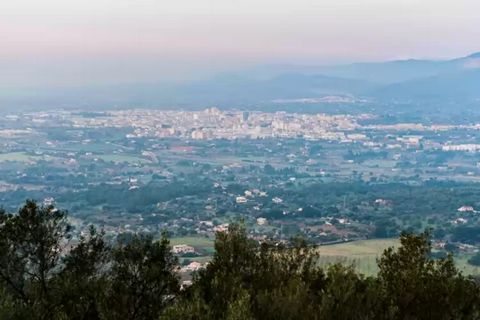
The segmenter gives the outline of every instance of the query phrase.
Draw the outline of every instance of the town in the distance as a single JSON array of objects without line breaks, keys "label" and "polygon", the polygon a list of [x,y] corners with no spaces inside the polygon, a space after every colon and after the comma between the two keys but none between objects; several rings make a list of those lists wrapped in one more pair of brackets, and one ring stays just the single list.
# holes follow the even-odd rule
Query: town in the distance
[{"label": "town in the distance", "polygon": [[[480,123],[466,118],[437,119],[428,113],[417,117],[359,108],[356,112],[311,110],[307,112],[260,111],[210,108],[196,111],[173,111],[149,109],[129,109],[102,111],[76,110],[59,110],[28,112],[11,112],[0,118],[0,202],[7,211],[15,211],[28,198],[69,211],[69,218],[78,239],[92,224],[105,231],[107,238],[138,232],[158,235],[166,230],[172,239],[174,253],[179,254],[185,272],[194,271],[210,260],[215,232],[225,230],[231,222],[243,221],[251,237],[260,241],[268,238],[284,242],[298,235],[317,245],[363,243],[367,253],[376,246],[394,244],[399,233],[404,230],[418,232],[431,228],[435,255],[453,251],[461,269],[471,273],[478,273],[475,256],[480,248],[480,184]],[[329,262],[338,260],[355,262],[355,258],[332,250]],[[359,258],[358,262],[365,273],[373,273],[374,262]],[[330,246],[324,246],[328,258]]]}]

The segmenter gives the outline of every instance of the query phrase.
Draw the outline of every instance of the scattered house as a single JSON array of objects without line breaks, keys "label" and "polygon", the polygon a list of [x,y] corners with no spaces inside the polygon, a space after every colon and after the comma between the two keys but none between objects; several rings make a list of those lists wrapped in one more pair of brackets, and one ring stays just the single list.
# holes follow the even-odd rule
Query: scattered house
[{"label": "scattered house", "polygon": [[265,242],[267,240],[267,236],[265,235],[255,235],[250,238],[256,241],[260,244]]},{"label": "scattered house", "polygon": [[262,217],[258,217],[256,221],[259,226],[265,225],[267,223],[267,219]]},{"label": "scattered house", "polygon": [[53,206],[55,203],[55,199],[52,197],[48,197],[44,199],[43,204],[45,206]]},{"label": "scattered house", "polygon": [[243,196],[240,196],[236,197],[236,203],[238,204],[242,204],[247,202],[247,198]]},{"label": "scattered house", "polygon": [[468,244],[467,244],[462,243],[458,245],[459,250],[463,252],[474,252],[476,249],[476,247],[472,245]]},{"label": "scattered house", "polygon": [[453,223],[456,224],[464,224],[468,222],[468,220],[464,218],[458,218],[454,220]]},{"label": "scattered house", "polygon": [[383,206],[387,206],[392,204],[392,201],[390,200],[379,198],[374,201],[374,204]]},{"label": "scattered house", "polygon": [[139,188],[137,184],[138,184],[138,180],[137,178],[129,177],[129,178],[128,182],[130,186],[129,189],[130,190],[135,190]]},{"label": "scattered house", "polygon": [[213,221],[200,221],[199,224],[202,225],[209,227],[213,227],[214,225],[213,226]]},{"label": "scattered house", "polygon": [[227,223],[225,223],[214,227],[213,230],[215,232],[224,232],[228,231],[229,224]]},{"label": "scattered house", "polygon": [[129,181],[128,179],[129,184],[133,185],[138,183],[138,179],[133,177],[129,177]]},{"label": "scattered house", "polygon": [[253,195],[252,191],[248,190],[247,189],[244,193],[245,197],[252,197]]},{"label": "scattered house", "polygon": [[194,272],[199,270],[203,268],[203,265],[201,263],[194,261],[192,262],[186,266],[182,268],[181,267],[181,272]]},{"label": "scattered house", "polygon": [[268,196],[267,192],[263,191],[261,191],[258,193],[259,197],[267,197]]},{"label": "scattered house", "polygon": [[181,290],[184,290],[189,287],[193,284],[192,280],[184,280],[181,285]]},{"label": "scattered house", "polygon": [[283,203],[283,199],[282,199],[278,197],[274,197],[272,200],[272,202],[276,203],[277,204]]},{"label": "scattered house", "polygon": [[443,249],[445,248],[446,242],[444,241],[435,241],[432,243],[432,247],[435,249]]},{"label": "scattered house", "polygon": [[180,244],[182,245],[174,245],[172,248],[172,252],[176,254],[182,254],[191,253],[195,253],[195,248],[191,246],[184,244]]},{"label": "scattered house", "polygon": [[73,166],[77,164],[77,161],[75,159],[71,158],[69,159],[64,162],[66,165]]},{"label": "scattered house", "polygon": [[468,206],[464,205],[460,207],[456,210],[459,212],[475,212],[475,210],[472,206]]}]

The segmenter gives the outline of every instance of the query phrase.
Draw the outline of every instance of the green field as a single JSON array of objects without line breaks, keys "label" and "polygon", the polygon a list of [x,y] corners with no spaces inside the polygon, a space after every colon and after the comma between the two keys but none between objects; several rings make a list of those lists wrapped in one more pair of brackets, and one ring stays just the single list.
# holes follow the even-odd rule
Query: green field
[{"label": "green field", "polygon": [[201,263],[206,263],[211,261],[212,260],[212,256],[198,256],[200,257],[195,257],[181,258],[179,259],[180,263],[184,263],[182,262],[187,261],[193,262],[193,261]]},{"label": "green field", "polygon": [[138,163],[149,163],[150,161],[139,157],[127,155],[117,154],[106,154],[102,155],[94,155],[95,158],[101,159],[107,162],[119,162]]},{"label": "green field", "polygon": [[473,266],[468,263],[468,259],[472,256],[470,255],[460,255],[462,256],[455,257],[456,267],[457,267],[459,271],[466,275],[480,275],[480,267]]},{"label": "green field", "polygon": [[325,267],[335,263],[340,263],[350,265],[354,265],[359,272],[368,275],[373,275],[378,271],[377,262],[377,258],[379,258],[385,249],[392,246],[397,247],[400,242],[396,239],[374,239],[370,240],[364,240],[338,244],[321,246],[319,247],[320,259],[320,265]]},{"label": "green field", "polygon": [[196,248],[202,249],[205,250],[210,251],[213,249],[214,245],[214,240],[209,238],[201,237],[176,237],[170,239],[170,243],[172,246],[175,245],[184,244],[192,246]]},{"label": "green field", "polygon": [[[399,239],[373,239],[369,240],[356,241],[332,245],[328,245],[319,247],[320,259],[320,265],[326,267],[331,264],[340,263],[350,265],[354,265],[359,272],[369,276],[378,273],[377,260],[382,254],[385,249],[389,247],[399,247]],[[459,271],[466,275],[480,275],[480,267],[476,267],[471,265],[467,262],[471,255],[461,255],[455,258],[455,264]]]},{"label": "green field", "polygon": [[38,156],[32,156],[27,154],[23,152],[13,152],[11,153],[6,153],[0,154],[0,162],[8,161],[27,162],[33,160],[35,160],[39,158]]}]

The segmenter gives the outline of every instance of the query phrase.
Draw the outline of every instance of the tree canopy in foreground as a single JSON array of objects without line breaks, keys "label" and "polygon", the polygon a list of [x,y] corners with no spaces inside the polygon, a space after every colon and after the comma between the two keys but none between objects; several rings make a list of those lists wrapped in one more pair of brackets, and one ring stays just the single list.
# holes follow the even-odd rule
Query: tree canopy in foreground
[{"label": "tree canopy in foreground", "polygon": [[0,319],[273,319],[480,319],[480,285],[472,278],[463,276],[455,267],[452,257],[433,259],[428,234],[401,234],[401,247],[386,249],[378,261],[379,271],[377,276],[367,277],[357,272],[354,267],[336,264],[325,269],[320,267],[318,250],[299,239],[292,240],[288,245],[269,242],[259,243],[249,238],[242,224],[232,224],[227,232],[217,234],[213,259],[205,268],[194,275],[192,286],[181,289],[178,272],[178,262],[165,235],[156,242],[151,236],[137,235],[111,243],[106,241],[103,233],[92,228],[78,241],[70,241],[71,230],[65,213],[52,207],[42,207],[30,200],[14,215],[0,211]]}]

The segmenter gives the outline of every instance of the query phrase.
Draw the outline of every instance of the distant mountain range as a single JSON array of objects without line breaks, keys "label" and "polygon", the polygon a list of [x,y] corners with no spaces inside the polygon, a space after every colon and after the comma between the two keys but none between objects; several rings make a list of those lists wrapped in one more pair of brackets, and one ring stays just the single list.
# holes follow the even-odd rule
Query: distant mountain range
[{"label": "distant mountain range", "polygon": [[386,84],[402,82],[422,78],[436,76],[449,73],[461,72],[475,67],[480,69],[480,52],[466,57],[449,60],[442,60],[438,61],[432,60],[414,60],[416,59],[394,61],[379,63],[360,63],[342,66],[328,67],[324,69],[323,73],[328,75],[341,77],[362,79],[381,84]]},{"label": "distant mountain range", "polygon": [[[317,99],[327,95],[350,96],[380,101],[444,100],[455,101],[471,100],[480,101],[480,52],[465,57],[449,60],[408,60],[372,63],[359,63],[336,66],[309,66],[279,65],[261,66],[233,73],[225,73],[208,80],[179,84],[157,83],[140,83],[121,85],[75,88],[52,88],[40,90],[18,90],[14,93],[8,92],[0,92],[0,107],[37,107],[108,107],[146,106],[200,108],[213,105],[233,107],[240,106],[253,106],[281,100],[322,101]],[[340,99],[334,101],[348,101]]]},{"label": "distant mountain range", "polygon": [[385,86],[371,93],[371,95],[379,99],[419,100],[480,100],[480,69],[467,70],[445,73],[406,81]]}]

